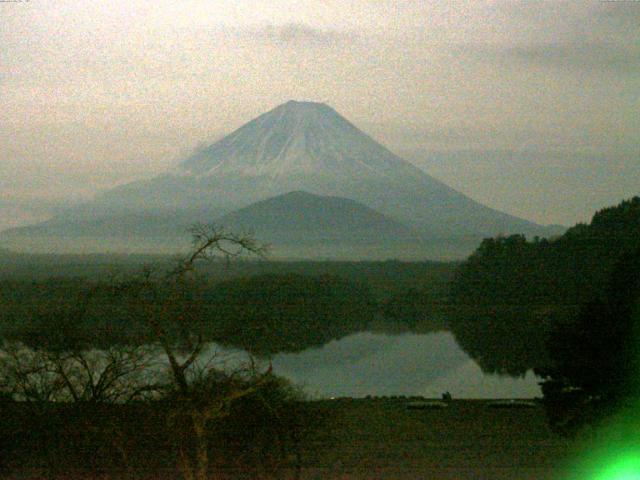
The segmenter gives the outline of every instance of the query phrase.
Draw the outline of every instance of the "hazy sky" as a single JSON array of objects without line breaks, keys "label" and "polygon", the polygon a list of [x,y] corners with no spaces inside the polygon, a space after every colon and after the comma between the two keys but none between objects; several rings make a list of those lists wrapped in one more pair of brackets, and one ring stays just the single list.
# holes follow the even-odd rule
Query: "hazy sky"
[{"label": "hazy sky", "polygon": [[103,1],[33,0],[21,3],[0,3],[0,228],[44,217],[52,207],[92,195],[98,189],[161,172],[197,146],[214,140],[257,115],[289,99],[324,101],[390,148],[406,156],[433,175],[486,204],[543,223],[585,221],[594,209],[640,192],[640,2],[624,1],[540,2],[317,0]]}]

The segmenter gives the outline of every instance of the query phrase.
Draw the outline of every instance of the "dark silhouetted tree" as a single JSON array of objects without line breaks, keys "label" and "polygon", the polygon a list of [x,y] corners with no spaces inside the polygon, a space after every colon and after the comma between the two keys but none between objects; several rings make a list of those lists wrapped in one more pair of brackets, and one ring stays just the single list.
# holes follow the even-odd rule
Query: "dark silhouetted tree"
[{"label": "dark silhouetted tree", "polygon": [[586,304],[577,318],[572,321],[560,323],[550,337],[549,350],[552,363],[550,367],[539,371],[546,379],[543,386],[551,423],[564,430],[570,430],[585,423],[596,421],[623,406],[631,400],[640,398],[640,245],[619,257],[605,291],[597,298]]}]

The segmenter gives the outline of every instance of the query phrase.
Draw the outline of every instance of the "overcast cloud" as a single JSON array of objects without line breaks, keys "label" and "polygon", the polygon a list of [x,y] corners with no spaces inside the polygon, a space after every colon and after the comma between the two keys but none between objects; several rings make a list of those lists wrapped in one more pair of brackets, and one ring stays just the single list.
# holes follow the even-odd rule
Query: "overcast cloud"
[{"label": "overcast cloud", "polygon": [[[588,218],[594,205],[603,205],[640,192],[629,182],[628,175],[640,172],[640,2],[466,2],[342,0],[314,1],[154,1],[32,0],[27,3],[0,3],[0,201],[0,227],[32,221],[36,210],[46,217],[46,207],[86,198],[99,189],[161,172],[200,144],[214,140],[257,115],[289,99],[324,101],[393,150],[412,153],[415,163],[474,198],[500,209],[544,223],[571,223]],[[527,152],[526,159],[512,165],[510,191],[498,199],[493,193],[501,182],[504,156],[462,157],[454,152],[471,151]],[[599,159],[593,176],[546,175],[544,182],[528,182],[527,171],[552,169],[560,157],[564,171],[584,171],[586,159]],[[471,160],[486,173],[481,183],[468,166]],[[20,204],[31,209],[20,217]]]}]

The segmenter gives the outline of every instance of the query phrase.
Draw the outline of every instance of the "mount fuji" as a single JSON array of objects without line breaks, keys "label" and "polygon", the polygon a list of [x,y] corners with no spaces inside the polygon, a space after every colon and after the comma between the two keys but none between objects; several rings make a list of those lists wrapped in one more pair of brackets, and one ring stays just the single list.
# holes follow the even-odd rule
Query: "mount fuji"
[{"label": "mount fuji", "polygon": [[[114,248],[136,250],[164,242],[170,243],[181,237],[186,226],[197,221],[236,219],[232,213],[241,208],[245,218],[252,204],[292,192],[304,192],[313,195],[315,210],[325,208],[342,221],[341,236],[350,229],[349,223],[355,216],[338,214],[339,207],[361,205],[358,215],[378,214],[387,228],[393,223],[396,231],[411,232],[416,240],[453,242],[511,233],[546,236],[551,233],[547,228],[487,207],[451,188],[396,155],[364,133],[329,106],[321,103],[289,101],[252,120],[217,142],[194,153],[170,171],[149,180],[133,182],[102,193],[89,203],[68,211],[41,224],[1,232],[0,237],[13,247],[19,243],[42,251],[41,238],[50,246],[85,242],[84,250],[101,250]],[[271,234],[278,238],[287,238],[286,211],[279,202],[279,213],[283,230],[276,234],[278,222],[269,221]],[[260,224],[259,212],[269,217],[269,210],[263,206],[248,216]],[[372,241],[369,234],[365,240],[355,236],[349,242]],[[286,198],[289,203],[304,197],[294,195]],[[296,215],[302,215],[300,208],[295,208]],[[345,200],[336,204],[336,197]]]}]

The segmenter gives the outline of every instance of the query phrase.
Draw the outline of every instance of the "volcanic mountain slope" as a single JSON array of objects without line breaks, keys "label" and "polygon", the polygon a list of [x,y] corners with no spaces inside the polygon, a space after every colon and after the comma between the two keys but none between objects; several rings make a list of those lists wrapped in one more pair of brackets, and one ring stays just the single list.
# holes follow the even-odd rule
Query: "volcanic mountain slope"
[{"label": "volcanic mountain slope", "polygon": [[310,243],[315,244],[329,242],[356,244],[388,243],[420,241],[419,236],[413,231],[400,223],[377,212],[357,202],[345,198],[320,196],[298,191],[270,198],[256,203],[220,218],[219,223],[235,231],[249,231],[262,241],[281,245]]},{"label": "volcanic mountain slope", "polygon": [[[111,236],[114,225],[121,225],[119,218],[133,218],[147,223],[174,217],[173,225],[137,225],[134,230],[152,230],[156,241],[164,232],[170,237],[199,211],[205,222],[256,202],[294,191],[305,191],[318,195],[340,197],[356,201],[418,232],[425,239],[477,238],[504,233],[546,234],[544,227],[483,206],[428,175],[394,154],[365,134],[326,104],[290,101],[256,118],[214,144],[195,153],[171,171],[149,180],[135,182],[107,191],[81,207],[68,211],[37,227],[5,232],[1,237],[14,239],[9,247],[22,239],[51,238],[61,232],[69,239],[79,236],[98,238]],[[96,218],[104,227],[96,226]]]},{"label": "volcanic mountain slope", "polygon": [[108,193],[100,199],[105,203],[138,205],[151,199],[155,205],[164,205],[171,200],[173,207],[193,207],[203,203],[230,210],[245,206],[256,201],[292,191],[306,191],[314,194],[345,197],[358,201],[373,209],[416,227],[428,236],[444,238],[453,236],[474,235],[484,236],[510,232],[541,233],[542,229],[535,224],[485,207],[443,184],[394,154],[362,132],[329,106],[318,103],[291,101],[265,113],[209,147],[201,150],[188,158],[172,172],[145,183],[134,183]]}]

